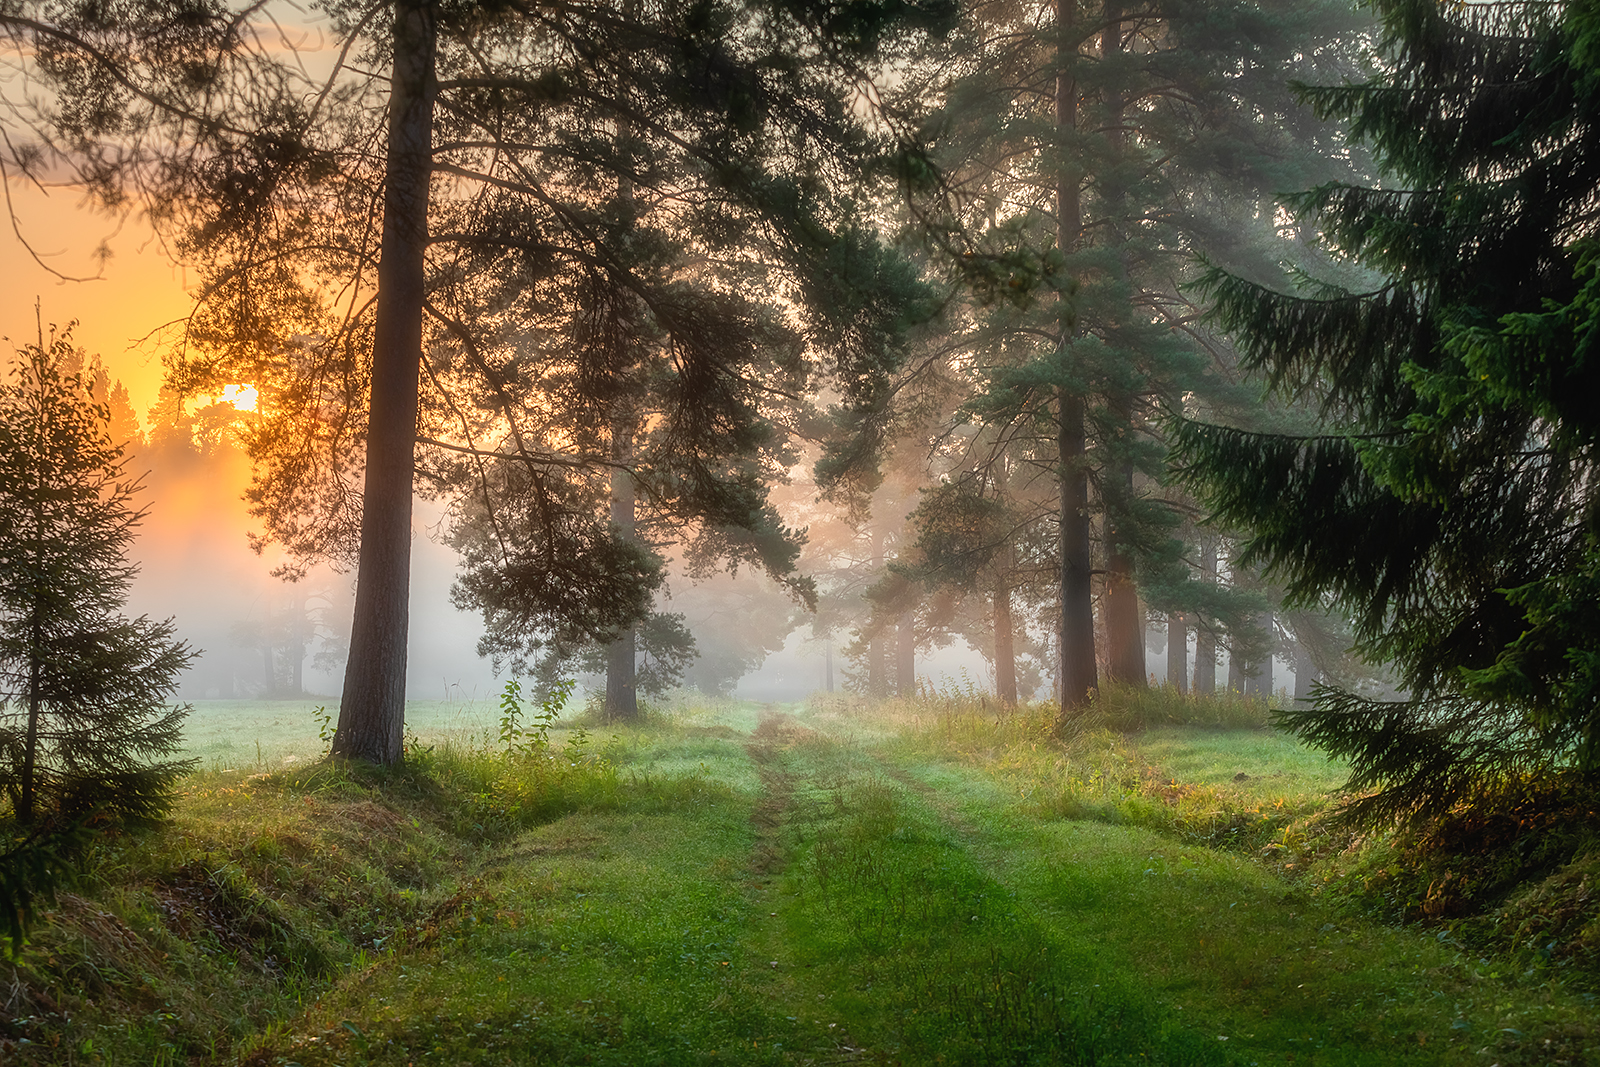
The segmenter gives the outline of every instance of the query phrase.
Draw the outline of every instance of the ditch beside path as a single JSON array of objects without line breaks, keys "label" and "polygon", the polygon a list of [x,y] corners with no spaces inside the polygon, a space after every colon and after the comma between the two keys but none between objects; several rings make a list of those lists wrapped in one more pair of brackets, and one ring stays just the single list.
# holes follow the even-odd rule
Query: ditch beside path
[{"label": "ditch beside path", "polygon": [[[724,729],[640,737],[621,767],[644,783],[618,810],[581,811],[522,834],[485,860],[470,893],[429,945],[391,952],[346,978],[257,1052],[259,1064],[1124,1064],[1581,1064],[1588,1052],[1566,1046],[1557,1020],[1572,1010],[1561,992],[1498,978],[1438,939],[1335,917],[1256,863],[1133,828],[1060,819],[1031,809],[1016,791],[977,769],[908,755],[894,744],[862,739],[836,725],[771,713],[747,735]],[[680,785],[653,793],[648,785],[673,774]]]}]

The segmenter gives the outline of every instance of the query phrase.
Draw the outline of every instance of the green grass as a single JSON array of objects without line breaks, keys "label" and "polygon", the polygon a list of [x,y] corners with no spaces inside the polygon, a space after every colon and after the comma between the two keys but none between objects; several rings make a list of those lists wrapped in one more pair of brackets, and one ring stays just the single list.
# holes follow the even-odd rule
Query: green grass
[{"label": "green grass", "polygon": [[[192,709],[185,723],[182,757],[197,758],[206,770],[247,769],[252,771],[275,770],[319,760],[328,747],[318,734],[324,729],[320,715],[328,715],[328,730],[338,721],[338,697],[282,700],[202,700],[190,702]],[[407,701],[406,711],[407,728],[428,743],[447,741],[463,745],[493,734],[500,713],[492,699],[452,701]]]},{"label": "green grass", "polygon": [[1321,879],[1338,865],[1318,821],[1341,770],[1265,728],[1153,725],[1125,734],[1089,722],[1065,748],[1050,739],[1051,708],[1007,712],[952,695],[877,708],[836,699],[793,708],[663,706],[639,727],[589,726],[590,743],[571,759],[570,730],[552,732],[550,751],[510,759],[483,747],[484,726],[416,745],[405,768],[387,772],[295,763],[269,774],[211,771],[193,776],[169,825],[99,845],[92,877],[38,926],[25,958],[7,976],[12,1016],[0,1019],[0,1061],[25,1063],[474,1064],[1429,1064],[1594,1064],[1594,1003],[1568,973],[1471,948],[1435,927],[1390,927],[1332,899]]}]

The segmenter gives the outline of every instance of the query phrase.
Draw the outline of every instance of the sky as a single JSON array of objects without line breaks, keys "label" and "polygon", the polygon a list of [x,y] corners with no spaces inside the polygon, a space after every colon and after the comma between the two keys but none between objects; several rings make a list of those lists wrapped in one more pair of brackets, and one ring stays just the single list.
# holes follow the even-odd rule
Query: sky
[{"label": "sky", "polygon": [[[35,301],[45,325],[78,320],[74,335],[81,347],[100,355],[113,375],[128,387],[134,406],[143,413],[154,403],[160,383],[160,352],[151,335],[187,313],[193,276],[173,263],[146,226],[131,222],[119,228],[117,221],[97,214],[85,205],[81,191],[70,187],[45,191],[13,179],[6,188],[17,223],[0,229],[0,334],[19,344],[35,339]],[[104,263],[97,262],[95,251],[104,243],[112,253]],[[99,278],[91,281],[65,281],[51,273],[51,269],[65,276]],[[49,270],[28,253],[30,245]]]}]

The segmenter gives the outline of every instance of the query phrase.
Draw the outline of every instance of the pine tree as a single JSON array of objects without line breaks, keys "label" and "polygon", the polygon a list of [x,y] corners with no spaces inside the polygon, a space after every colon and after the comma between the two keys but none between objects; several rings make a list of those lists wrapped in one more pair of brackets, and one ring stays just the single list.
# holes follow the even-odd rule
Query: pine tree
[{"label": "pine tree", "polygon": [[[205,274],[204,292],[173,379],[190,391],[230,381],[257,384],[265,417],[252,446],[263,477],[251,495],[270,536],[305,558],[338,558],[358,567],[355,617],[334,753],[388,763],[401,758],[412,507],[418,465],[448,476],[466,469],[472,490],[441,477],[422,487],[459,500],[477,493],[481,513],[515,512],[546,523],[502,545],[492,522],[480,548],[502,551],[498,566],[547,590],[567,561],[536,571],[569,537],[597,546],[591,477],[617,466],[609,439],[635,390],[660,386],[675,418],[659,435],[683,460],[645,489],[668,489],[714,533],[753,521],[752,538],[779,541],[747,475],[760,465],[762,427],[748,418],[750,397],[779,398],[786,383],[739,378],[755,364],[756,304],[777,305],[799,339],[790,352],[832,366],[843,396],[867,396],[894,362],[902,289],[891,258],[859,229],[846,187],[879,165],[885,144],[853,109],[889,41],[946,17],[945,0],[588,5],[550,11],[518,4],[452,5],[419,0],[327,5],[338,61],[320,81],[238,9],[173,0],[52,5],[26,0],[0,17],[54,97],[16,102],[54,153],[29,151],[12,160],[25,172],[48,158],[74,164],[106,206],[148,202],[152,220]],[[606,362],[638,343],[668,357],[669,381],[635,373],[663,360]],[[624,606],[603,580],[598,604],[576,605],[590,619]],[[640,555],[600,549],[619,566],[649,569]],[[485,497],[501,486],[532,495],[504,506]]]},{"label": "pine tree", "polygon": [[147,819],[164,811],[172,784],[191,764],[174,758],[187,708],[168,706],[179,675],[194,654],[172,637],[173,623],[120,615],[135,568],[124,559],[143,513],[130,504],[139,486],[125,475],[122,447],[109,439],[110,408],[90,392],[80,375],[63,375],[60,365],[74,355],[65,333],[23,348],[0,389],[0,666],[7,694],[0,716],[0,781],[11,824],[26,829],[45,823],[71,824],[95,813],[116,818]]},{"label": "pine tree", "polygon": [[[1348,70],[1350,51],[1339,39],[1362,25],[1342,4],[1182,3],[1055,2],[978,4],[950,50],[951,81],[917,83],[911,91],[936,96],[942,105],[930,121],[933,157],[947,176],[924,219],[933,244],[953,264],[975,299],[958,332],[968,352],[974,397],[962,414],[997,429],[975,439],[1027,450],[1057,481],[1053,526],[1058,534],[1060,669],[1065,707],[1080,706],[1099,681],[1093,603],[1098,588],[1108,675],[1127,684],[1144,685],[1144,603],[1162,612],[1221,608],[1211,586],[1191,580],[1197,559],[1175,536],[1185,511],[1164,492],[1166,448],[1155,416],[1167,405],[1234,412],[1255,410],[1255,391],[1237,380],[1229,346],[1197,322],[1198,310],[1186,288],[1197,252],[1254,273],[1293,256],[1292,241],[1278,231],[1274,193],[1346,170],[1334,132],[1293,101],[1284,80],[1290,71]],[[1236,605],[1203,625],[1239,621]]]},{"label": "pine tree", "polygon": [[1391,702],[1329,687],[1284,720],[1301,737],[1351,761],[1351,817],[1378,820],[1435,813],[1511,771],[1595,766],[1600,747],[1596,514],[1597,361],[1591,352],[1600,288],[1593,201],[1600,186],[1600,29],[1591,5],[1526,3],[1446,6],[1420,0],[1383,0],[1382,74],[1363,84],[1305,89],[1323,114],[1341,117],[1370,145],[1385,174],[1382,185],[1330,184],[1293,201],[1338,253],[1372,273],[1370,285],[1335,277],[1272,287],[1218,272],[1207,279],[1222,323],[1281,391],[1319,406],[1326,421],[1319,433],[1271,434],[1191,423],[1179,441],[1214,507],[1252,533],[1245,557],[1285,583],[1292,604],[1347,612],[1363,652],[1396,668],[1408,698]]}]

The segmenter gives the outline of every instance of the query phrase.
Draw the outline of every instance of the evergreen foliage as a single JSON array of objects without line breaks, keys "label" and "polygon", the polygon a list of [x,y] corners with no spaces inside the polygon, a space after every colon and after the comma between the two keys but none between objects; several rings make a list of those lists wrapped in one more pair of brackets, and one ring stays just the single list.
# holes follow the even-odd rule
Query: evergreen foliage
[{"label": "evergreen foliage", "polygon": [[787,577],[799,541],[767,504],[763,479],[779,468],[782,438],[772,430],[814,372],[827,372],[845,403],[869,411],[896,362],[917,279],[863,227],[854,187],[886,172],[894,121],[875,129],[854,110],[890,42],[936,28],[950,13],[949,0],[582,5],[550,10],[514,3],[463,6],[414,0],[326,5],[337,60],[330,71],[303,64],[241,6],[169,0],[54,5],[28,0],[0,14],[0,24],[56,94],[51,103],[16,102],[41,142],[11,161],[28,173],[50,161],[72,165],[104,206],[150,203],[152,221],[204,274],[202,296],[171,375],[183,392],[232,381],[257,384],[263,417],[250,438],[260,477],[250,496],[269,536],[305,559],[332,558],[358,565],[357,602],[335,753],[389,763],[401,758],[411,505],[416,482],[456,504],[456,536],[468,558],[460,597],[487,610],[499,643],[526,639],[555,610],[554,629],[618,632],[648,604],[636,586],[659,562],[606,514],[605,484],[620,470],[661,523],[701,533],[704,550]]},{"label": "evergreen foliage", "polygon": [[0,853],[0,919],[15,942],[34,892],[48,889],[60,879],[62,859],[84,822],[94,816],[137,821],[160,815],[170,801],[172,783],[192,764],[173,759],[187,707],[169,706],[178,676],[194,654],[173,636],[172,620],[128,619],[121,612],[135,568],[124,559],[143,513],[130,504],[139,484],[126,476],[122,448],[109,437],[110,409],[77,374],[63,374],[62,364],[75,356],[67,333],[22,349],[0,388],[0,682],[0,828],[7,845]]},{"label": "evergreen foliage", "polygon": [[[1017,516],[1017,548],[1059,529],[1058,583],[1021,590],[1037,603],[1056,602],[1066,705],[1081,704],[1100,664],[1110,679],[1144,685],[1144,607],[1187,614],[1243,650],[1254,641],[1250,601],[1195,575],[1193,506],[1167,483],[1166,449],[1155,416],[1164,405],[1251,419],[1263,418],[1256,389],[1241,381],[1228,341],[1201,323],[1189,282],[1198,252],[1254,277],[1306,256],[1298,235],[1279,226],[1275,194],[1354,170],[1334,128],[1293,99],[1284,78],[1354,74],[1364,21],[1342,4],[1106,2],[978,3],[951,44],[948,70],[915,87],[940,101],[928,124],[932,157],[944,171],[937,193],[919,201],[929,242],[972,297],[954,316],[970,397],[958,417],[989,428],[972,438],[966,489],[928,500],[923,517],[931,533],[948,523],[930,510],[986,497]],[[954,566],[950,581],[965,583],[957,559],[935,552],[931,558]],[[1104,641],[1097,650],[1092,600],[1098,600]]]},{"label": "evergreen foliage", "polygon": [[1326,425],[1320,434],[1267,434],[1245,428],[1184,424],[1177,437],[1194,481],[1221,515],[1253,531],[1244,558],[1284,583],[1292,603],[1347,611],[1362,651],[1395,666],[1409,698],[1389,703],[1325,688],[1314,706],[1283,713],[1290,729],[1352,763],[1350,815],[1369,820],[1433,814],[1515,772],[1596,764],[1600,751],[1600,704],[1596,463],[1595,252],[1594,198],[1600,186],[1600,84],[1593,5],[1525,3],[1445,7],[1422,0],[1383,0],[1382,74],[1364,84],[1302,89],[1321,114],[1342,118],[1371,147],[1387,178],[1381,186],[1330,183],[1292,200],[1338,255],[1375,273],[1370,287],[1309,280],[1293,291],[1216,270],[1204,280],[1220,322],[1280,391],[1319,406]]}]

